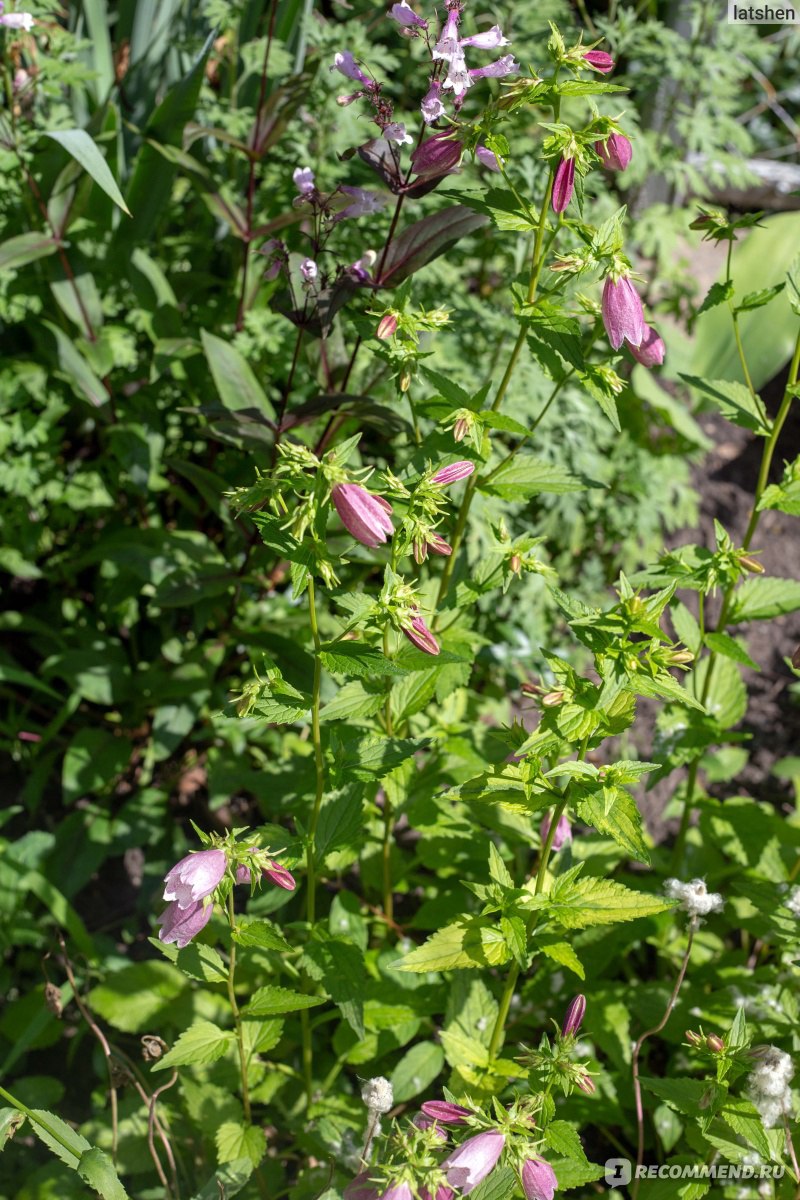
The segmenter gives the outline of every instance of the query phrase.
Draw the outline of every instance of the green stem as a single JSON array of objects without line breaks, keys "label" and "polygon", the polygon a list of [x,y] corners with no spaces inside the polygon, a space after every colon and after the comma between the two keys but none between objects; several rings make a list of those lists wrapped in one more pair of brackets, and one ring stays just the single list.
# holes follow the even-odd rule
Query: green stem
[{"label": "green stem", "polygon": [[312,699],[312,736],[315,759],[316,781],[315,799],[307,836],[306,855],[307,889],[307,919],[310,926],[315,921],[316,869],[314,843],[325,786],[324,763],[321,739],[320,714],[320,700],[322,667],[319,653],[321,645],[318,626],[315,599],[315,587],[313,579],[308,577],[309,616],[315,654]]},{"label": "green stem", "polygon": [[[235,1027],[238,1048],[242,1089],[242,1099],[245,1119],[247,1123],[251,1123],[251,1106],[247,1074],[247,1059],[244,1042],[242,1021],[235,994],[236,944],[232,938],[231,944],[227,982],[227,990]],[[233,892],[232,889],[227,898],[227,913],[230,927],[233,931],[235,921]]]},{"label": "green stem", "polygon": [[[391,864],[391,854],[393,830],[393,806],[384,787],[383,817],[382,868],[383,892],[383,909],[387,922],[393,922],[393,894]],[[385,706],[385,726],[387,735],[391,737],[393,733],[393,723],[391,699],[391,680],[388,679]],[[388,622],[384,628],[383,639],[384,657],[389,658],[389,648],[390,630]],[[395,569],[395,557],[393,552],[392,569]]]},{"label": "green stem", "polygon": [[[742,551],[748,552],[760,518],[759,503],[768,484],[769,473],[777,444],[789,412],[800,372],[800,332],[798,332],[787,384],[780,407],[764,445],[750,517],[742,545]],[[694,797],[699,766],[699,759],[694,759],[690,765],[687,778],[686,795],[680,826],[673,852],[673,869],[677,869],[682,862],[689,825],[694,808]],[[724,594],[715,631],[720,632],[725,630],[738,580],[729,585]],[[706,675],[700,697],[701,703],[705,705],[709,695],[717,655],[713,651],[709,654]],[[700,616],[702,621],[704,615],[701,596]]]},{"label": "green stem", "polygon": [[[453,569],[463,538],[470,509],[478,484],[479,477],[476,472],[468,479],[451,542],[452,552],[445,562],[437,598],[437,607],[442,603],[448,591]],[[526,301],[530,305],[535,302],[543,261],[542,246],[552,192],[555,168],[550,168],[545,193],[540,212],[531,258],[530,277]],[[493,412],[498,410],[504,398],[526,340],[527,328],[523,320],[491,408]],[[554,108],[554,121],[558,120],[561,99],[557,97]]]},{"label": "green stem", "polygon": [[18,1111],[28,1117],[31,1122],[37,1125],[46,1132],[48,1136],[64,1148],[72,1158],[77,1158],[74,1146],[65,1139],[56,1128],[52,1126],[39,1115],[35,1113],[22,1102],[0,1086],[0,1096]]}]

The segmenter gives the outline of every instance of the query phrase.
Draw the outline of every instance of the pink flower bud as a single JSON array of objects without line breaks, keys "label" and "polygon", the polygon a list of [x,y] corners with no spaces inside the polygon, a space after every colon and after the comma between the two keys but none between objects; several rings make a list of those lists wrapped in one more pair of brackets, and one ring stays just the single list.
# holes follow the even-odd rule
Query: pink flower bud
[{"label": "pink flower bud", "polygon": [[346,77],[362,84],[369,88],[373,87],[371,81],[358,66],[351,51],[347,50],[335,54],[333,66],[329,69],[338,71]]},{"label": "pink flower bud", "polygon": [[715,1034],[709,1034],[706,1039],[706,1045],[709,1051],[716,1053],[721,1053],[725,1048],[725,1044],[722,1038]]},{"label": "pink flower bud", "polygon": [[381,1200],[414,1200],[414,1196],[412,1192],[411,1187],[407,1182],[402,1182],[391,1187],[381,1195]]},{"label": "pink flower bud", "polygon": [[559,1184],[551,1166],[542,1160],[528,1159],[524,1164],[522,1170],[522,1184],[526,1200],[552,1200]]},{"label": "pink flower bud", "polygon": [[203,929],[210,919],[213,911],[213,904],[204,905],[202,899],[185,907],[180,907],[177,901],[170,903],[161,915],[160,920],[159,938],[164,944],[175,943],[180,948],[184,947]]},{"label": "pink flower bud", "polygon": [[451,136],[449,129],[434,134],[415,149],[411,155],[413,171],[420,176],[445,174],[457,167],[460,162],[463,151],[463,144]]},{"label": "pink flower bud", "polygon": [[436,533],[432,533],[427,544],[429,549],[434,553],[443,556],[450,556],[452,553],[452,546],[448,543]]},{"label": "pink flower bud", "polygon": [[649,368],[662,364],[665,356],[665,346],[663,341],[652,327],[645,323],[644,332],[641,343],[638,347],[632,345],[626,339],[626,346],[636,360],[642,365]]},{"label": "pink flower bud", "polygon": [[456,442],[462,442],[469,433],[470,424],[468,418],[462,417],[457,420],[453,428],[453,437]]},{"label": "pink flower bud", "polygon": [[592,1077],[588,1074],[583,1074],[577,1080],[577,1085],[584,1093],[591,1095],[596,1092],[596,1086]]},{"label": "pink flower bud", "polygon": [[369,1176],[367,1172],[360,1172],[344,1189],[343,1194],[344,1200],[378,1200],[378,1189],[369,1183]]},{"label": "pink flower bud", "polygon": [[245,864],[240,864],[236,870],[236,876],[235,878],[236,884],[249,884],[251,880],[251,873],[249,868]]},{"label": "pink flower bud", "polygon": [[428,22],[416,14],[406,1],[408,0],[400,0],[400,3],[395,3],[389,11],[388,15],[404,28],[427,28]]},{"label": "pink flower bud", "polygon": [[296,886],[296,882],[290,871],[273,860],[264,868],[263,873],[272,883],[286,890],[291,891],[295,890]]},{"label": "pink flower bud", "polygon": [[481,164],[490,170],[497,173],[501,173],[501,163],[495,153],[485,146],[477,146],[474,154]]},{"label": "pink flower bud", "polygon": [[603,167],[608,170],[625,171],[632,158],[632,147],[628,138],[619,133],[612,133],[606,141],[596,141],[594,148],[600,159]]},{"label": "pink flower bud", "polygon": [[[566,815],[562,814],[557,825],[551,846],[552,850],[557,852],[566,844],[572,841],[572,833],[569,820]],[[548,813],[542,822],[540,829],[540,835],[543,843],[547,838],[551,825],[551,817]],[[558,696],[558,693],[549,693],[543,699],[543,703],[550,697]],[[559,701],[564,698],[562,692]]]},{"label": "pink flower bud", "polygon": [[466,1120],[470,1115],[470,1110],[460,1105],[444,1101],[426,1101],[421,1106],[421,1111],[425,1116],[443,1124],[462,1125],[466,1124]]},{"label": "pink flower bud", "polygon": [[475,1189],[480,1182],[489,1175],[497,1163],[504,1148],[505,1138],[499,1131],[491,1130],[482,1132],[468,1139],[448,1156],[441,1164],[442,1169],[447,1171],[447,1183],[464,1195]]},{"label": "pink flower bud", "polygon": [[394,528],[388,514],[392,508],[382,498],[375,496],[359,485],[346,483],[334,485],[331,492],[332,501],[341,520],[348,532],[366,547],[375,548],[394,534]]},{"label": "pink flower bud", "polygon": [[552,192],[552,207],[555,212],[560,213],[566,209],[572,197],[574,188],[575,162],[573,158],[562,158],[555,173]]},{"label": "pink flower bud", "polygon": [[578,994],[570,1003],[566,1011],[562,1028],[562,1036],[564,1037],[576,1035],[584,1018],[586,1008],[586,1000],[584,995]]},{"label": "pink flower bud", "polygon": [[174,901],[181,910],[187,909],[211,894],[218,885],[226,871],[227,861],[225,853],[219,849],[210,849],[191,853],[178,862],[166,875],[163,899],[167,901]]},{"label": "pink flower bud", "polygon": [[351,94],[345,94],[339,95],[336,99],[337,106],[345,107],[350,105],[359,99],[363,97],[365,93],[362,91],[358,91]]},{"label": "pink flower bud", "polygon": [[441,1127],[439,1122],[421,1112],[416,1114],[412,1120],[412,1124],[420,1130],[425,1131],[433,1128],[434,1134],[439,1141],[447,1141],[447,1133]]},{"label": "pink flower bud", "polygon": [[434,1195],[428,1188],[423,1188],[420,1193],[420,1200],[454,1200],[455,1194],[451,1189],[443,1185],[439,1185]]},{"label": "pink flower bud", "polygon": [[624,275],[616,282],[608,275],[604,284],[602,299],[602,316],[611,346],[617,351],[625,340],[633,347],[639,347],[645,335],[645,324],[641,300],[629,277]]},{"label": "pink flower bud", "polygon": [[475,467],[471,461],[465,460],[461,460],[440,469],[433,477],[431,481],[435,485],[445,486],[465,478],[473,474]]},{"label": "pink flower bud", "polygon": [[603,74],[609,74],[614,68],[614,61],[610,54],[606,52],[598,50],[591,50],[583,53],[583,59],[590,67]]},{"label": "pink flower bud", "polygon": [[409,626],[403,626],[402,631],[410,642],[423,652],[434,656],[440,654],[440,647],[435,637],[421,616],[417,614],[411,620]]},{"label": "pink flower bud", "polygon": [[375,335],[378,339],[385,340],[389,340],[396,332],[398,325],[398,321],[397,316],[391,312],[384,315],[380,321]]}]

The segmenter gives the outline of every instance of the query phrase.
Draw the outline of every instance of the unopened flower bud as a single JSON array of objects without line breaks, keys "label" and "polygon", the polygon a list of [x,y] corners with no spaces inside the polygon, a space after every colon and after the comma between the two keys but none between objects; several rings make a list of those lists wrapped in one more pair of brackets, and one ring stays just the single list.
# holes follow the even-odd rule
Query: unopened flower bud
[{"label": "unopened flower bud", "polygon": [[688,1029],[685,1033],[686,1042],[695,1047],[699,1047],[702,1043],[702,1037],[696,1032]]},{"label": "unopened flower bud", "polygon": [[574,192],[575,162],[574,158],[562,158],[555,172],[552,190],[552,206],[555,213],[562,213],[568,206]]},{"label": "unopened flower bud", "polygon": [[613,133],[604,141],[595,142],[594,148],[600,159],[603,167],[608,170],[624,171],[630,163],[632,156],[632,147],[628,138],[619,133]]},{"label": "unopened flower bud", "polygon": [[759,561],[748,555],[740,555],[738,560],[741,566],[750,573],[759,574],[763,574],[765,569],[763,565]]},{"label": "unopened flower bud", "polygon": [[706,1047],[714,1053],[719,1053],[723,1051],[725,1047],[724,1040],[715,1034],[709,1034],[706,1039]]},{"label": "unopened flower bud", "polygon": [[376,330],[376,337],[381,340],[389,340],[396,332],[398,325],[398,319],[394,312],[389,312],[382,317]]},{"label": "unopened flower bud", "polygon": [[542,696],[541,703],[544,707],[555,707],[561,704],[565,697],[565,692],[556,690],[549,692]]},{"label": "unopened flower bud", "polygon": [[408,367],[404,367],[401,372],[399,378],[399,388],[402,393],[406,393],[409,389],[412,379],[412,375],[411,371]]},{"label": "unopened flower bud", "polygon": [[654,329],[645,322],[644,324],[642,340],[639,346],[633,345],[626,340],[626,346],[637,362],[650,369],[663,363],[666,351],[664,342]]},{"label": "unopened flower bud", "polygon": [[578,994],[570,1003],[566,1011],[562,1028],[562,1037],[574,1036],[578,1031],[585,1015],[586,1007],[586,999],[584,995]]},{"label": "unopened flower bud", "polygon": [[578,1087],[587,1094],[591,1095],[596,1092],[596,1086],[592,1077],[588,1074],[583,1074],[576,1081]]},{"label": "unopened flower bud", "polygon": [[451,137],[450,129],[434,134],[416,148],[410,157],[414,173],[419,176],[434,176],[443,175],[455,169],[460,162],[463,151],[463,143]]},{"label": "unopened flower bud", "polygon": [[456,422],[453,428],[453,436],[455,441],[461,443],[469,432],[469,423],[467,418],[461,417]]},{"label": "unopened flower bud", "polygon": [[432,478],[431,482],[436,485],[441,486],[446,486],[450,484],[461,480],[473,474],[475,468],[474,463],[468,460],[460,460],[442,468],[437,471]]},{"label": "unopened flower bud", "polygon": [[364,96],[365,92],[361,91],[350,94],[344,94],[340,95],[335,99],[338,106],[343,107],[348,106]]},{"label": "unopened flower bud", "polygon": [[670,652],[669,657],[670,664],[675,665],[685,665],[694,661],[694,654],[687,649]]},{"label": "unopened flower bud", "polygon": [[626,340],[630,347],[639,347],[645,335],[645,324],[641,300],[629,277],[624,275],[615,280],[609,275],[605,281],[602,297],[602,312],[603,320],[612,348],[618,350]]},{"label": "unopened flower bud", "polygon": [[605,74],[610,73],[613,69],[615,64],[611,55],[606,52],[598,50],[590,50],[583,53],[583,58],[585,63],[600,73]]},{"label": "unopened flower bud", "polygon": [[515,575],[519,575],[521,570],[521,557],[517,554],[513,554],[508,562],[511,570]]}]

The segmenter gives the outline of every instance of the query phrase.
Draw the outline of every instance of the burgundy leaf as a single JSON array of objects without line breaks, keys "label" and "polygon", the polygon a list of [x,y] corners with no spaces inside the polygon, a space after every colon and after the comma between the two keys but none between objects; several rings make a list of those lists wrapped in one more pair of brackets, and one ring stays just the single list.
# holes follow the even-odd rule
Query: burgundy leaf
[{"label": "burgundy leaf", "polygon": [[394,287],[441,254],[461,238],[476,231],[487,223],[488,218],[462,205],[455,205],[424,218],[403,230],[390,246],[378,284],[384,287]]}]

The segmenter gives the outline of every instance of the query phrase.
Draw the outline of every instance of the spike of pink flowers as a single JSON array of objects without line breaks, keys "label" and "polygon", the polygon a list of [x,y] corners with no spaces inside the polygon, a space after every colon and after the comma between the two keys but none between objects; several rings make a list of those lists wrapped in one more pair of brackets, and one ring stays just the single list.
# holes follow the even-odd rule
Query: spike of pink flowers
[{"label": "spike of pink flowers", "polygon": [[425,1116],[443,1124],[462,1125],[466,1124],[466,1120],[470,1115],[470,1110],[460,1105],[445,1101],[426,1101],[421,1106],[421,1111]]},{"label": "spike of pink flowers", "polygon": [[421,615],[417,612],[408,625],[401,628],[404,634],[413,645],[423,652],[435,656],[440,653],[440,646],[432,632],[428,627]]},{"label": "spike of pink flowers", "polygon": [[648,368],[652,368],[663,363],[665,355],[665,346],[663,341],[654,329],[645,322],[644,331],[641,343],[638,347],[633,345],[626,340],[626,345],[633,357],[642,365]]},{"label": "spike of pink flowers", "polygon": [[558,1183],[555,1173],[550,1165],[542,1160],[529,1159],[523,1164],[522,1173],[522,1184],[526,1200],[552,1200],[558,1187]]},{"label": "spike of pink flowers", "polygon": [[441,486],[445,486],[465,478],[473,474],[475,467],[473,462],[466,460],[460,460],[438,470],[431,480],[432,483]]},{"label": "spike of pink flowers", "polygon": [[503,1134],[495,1130],[482,1132],[470,1138],[453,1151],[441,1164],[443,1170],[447,1171],[447,1183],[464,1195],[468,1195],[477,1185],[491,1173],[497,1163],[504,1148],[505,1138]]},{"label": "spike of pink flowers", "polygon": [[575,166],[574,158],[562,158],[555,173],[552,192],[552,208],[557,213],[562,213],[567,207],[572,197],[574,188]]},{"label": "spike of pink flowers", "polygon": [[645,324],[641,300],[629,277],[626,275],[615,281],[610,275],[605,280],[602,298],[602,312],[604,324],[611,346],[617,351],[625,340],[633,347],[639,347],[644,337]]},{"label": "spike of pink flowers", "polygon": [[203,929],[210,919],[213,911],[213,904],[204,905],[201,899],[195,903],[185,907],[180,907],[177,901],[172,901],[160,916],[159,939],[165,944],[175,943],[179,948],[183,948]]},{"label": "spike of pink flowers", "polygon": [[590,67],[603,74],[609,74],[614,68],[615,64],[611,55],[606,52],[598,50],[590,50],[583,53],[583,59]]},{"label": "spike of pink flowers", "polygon": [[[565,844],[572,841],[572,832],[569,820],[565,814],[562,814],[557,825],[551,846],[551,848],[554,852],[558,852]],[[551,823],[551,816],[548,814],[542,822],[540,829],[540,834],[543,844],[549,834]]]},{"label": "spike of pink flowers", "polygon": [[385,500],[370,493],[360,485],[348,483],[334,485],[331,492],[332,501],[341,520],[348,532],[365,546],[373,549],[382,544],[394,534],[394,528],[388,514],[392,509]]},{"label": "spike of pink flowers", "polygon": [[187,909],[211,894],[218,885],[225,873],[227,862],[226,854],[218,848],[191,853],[178,862],[166,875],[163,899],[167,901],[174,901],[180,909]]},{"label": "spike of pink flowers", "polygon": [[607,170],[624,171],[632,160],[632,144],[625,135],[618,133],[613,133],[604,141],[595,142],[594,148],[601,161],[601,165]]},{"label": "spike of pink flowers", "polygon": [[586,999],[584,995],[578,994],[573,999],[568,1006],[565,1015],[562,1027],[562,1036],[564,1037],[576,1035],[584,1018],[586,1008]]}]

